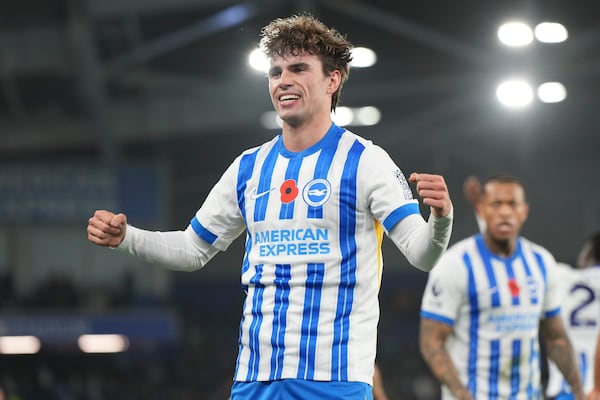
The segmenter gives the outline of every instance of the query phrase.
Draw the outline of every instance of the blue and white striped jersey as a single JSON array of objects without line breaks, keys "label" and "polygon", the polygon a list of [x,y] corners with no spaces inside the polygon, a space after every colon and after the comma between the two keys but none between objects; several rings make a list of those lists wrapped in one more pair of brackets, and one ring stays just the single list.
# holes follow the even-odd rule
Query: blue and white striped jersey
[{"label": "blue and white striped jersey", "polygon": [[[566,329],[575,351],[580,370],[585,394],[593,389],[593,379],[594,359],[597,340],[597,336],[600,330],[600,264],[581,269],[574,269],[567,265],[559,263],[559,284],[563,297],[561,305],[561,316]],[[553,362],[549,360],[549,378],[546,392],[548,396],[555,397],[560,394],[571,393],[570,387],[557,367]]]},{"label": "blue and white striped jersey", "polygon": [[[508,258],[499,257],[491,253],[486,246],[482,235],[478,234],[460,241],[449,248],[429,275],[422,301],[421,317],[433,319],[452,325],[453,331],[446,341],[446,347],[461,378],[475,399],[541,399],[541,378],[538,333],[539,320],[560,313],[560,298],[557,294],[555,270],[556,262],[548,251],[524,238],[519,238],[515,254]],[[443,386],[442,391],[444,400],[453,398],[448,389]]]},{"label": "blue and white striped jersey", "polygon": [[333,124],[324,139],[299,154],[284,149],[281,135],[259,147],[246,151],[234,161],[213,189],[191,223],[194,230],[200,237],[220,250],[225,250],[236,237],[246,229],[246,251],[242,266],[241,283],[247,292],[240,329],[238,357],[234,381],[266,381],[290,378],[307,380],[372,382],[379,312],[378,295],[382,270],[381,244],[384,232],[388,231],[406,216],[419,213],[419,207],[402,173],[384,150],[368,141]]}]

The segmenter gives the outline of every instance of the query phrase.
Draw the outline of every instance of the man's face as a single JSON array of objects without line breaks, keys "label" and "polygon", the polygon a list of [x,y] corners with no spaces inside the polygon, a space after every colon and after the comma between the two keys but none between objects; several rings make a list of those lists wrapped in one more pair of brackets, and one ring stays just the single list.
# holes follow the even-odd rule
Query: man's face
[{"label": "man's face", "polygon": [[486,221],[487,233],[493,240],[502,241],[513,240],[518,236],[522,226],[528,215],[528,205],[525,199],[524,189],[520,184],[514,183],[489,182],[485,185],[483,195],[478,205],[477,209],[480,216]]},{"label": "man's face", "polygon": [[336,70],[327,77],[323,72],[322,64],[318,56],[308,55],[302,55],[294,56],[290,55],[285,57],[276,57],[272,59],[268,75],[270,96],[275,110],[281,119],[286,123],[294,127],[299,126],[316,118],[330,117],[331,108],[331,96],[338,89],[340,72]]}]

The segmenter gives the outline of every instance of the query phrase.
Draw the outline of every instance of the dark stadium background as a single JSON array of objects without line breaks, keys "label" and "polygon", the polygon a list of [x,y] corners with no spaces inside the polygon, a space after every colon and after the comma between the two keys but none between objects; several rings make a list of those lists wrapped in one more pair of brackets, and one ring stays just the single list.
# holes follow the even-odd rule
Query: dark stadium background
[{"label": "dark stadium background", "polygon": [[[42,335],[42,350],[36,355],[0,355],[0,383],[13,399],[226,399],[237,352],[237,331],[243,295],[238,282],[243,241],[237,240],[228,253],[218,255],[202,272],[167,272],[86,242],[85,226],[94,208],[107,208],[127,213],[132,224],[151,229],[184,229],[210,188],[239,151],[272,138],[278,132],[261,127],[260,116],[271,109],[265,77],[249,68],[246,55],[257,44],[259,29],[273,18],[307,10],[344,33],[357,46],[371,47],[379,59],[371,69],[353,69],[341,96],[341,106],[376,106],[382,111],[379,125],[348,128],[384,146],[407,175],[414,170],[444,174],[456,207],[453,241],[477,231],[472,209],[462,196],[462,182],[471,173],[483,178],[500,172],[516,175],[526,183],[531,212],[523,234],[549,248],[560,261],[572,263],[584,237],[600,226],[600,169],[598,121],[600,77],[600,25],[596,1],[525,0],[484,2],[479,0],[399,2],[376,0],[285,1],[169,0],[24,0],[1,2],[0,15],[0,334],[28,331]],[[378,359],[390,398],[436,399],[437,390],[417,351],[418,306],[426,275],[409,268],[403,256],[386,242]],[[502,79],[518,73],[535,82],[560,81],[567,87],[568,97],[556,105],[534,102],[525,109],[506,109],[495,99],[495,87]],[[499,24],[514,17],[533,25],[544,20],[560,22],[570,31],[568,41],[558,44],[535,44],[515,50],[501,45],[495,33]],[[83,325],[92,330],[121,329],[132,336],[129,351],[113,355],[82,355],[72,340]]]}]

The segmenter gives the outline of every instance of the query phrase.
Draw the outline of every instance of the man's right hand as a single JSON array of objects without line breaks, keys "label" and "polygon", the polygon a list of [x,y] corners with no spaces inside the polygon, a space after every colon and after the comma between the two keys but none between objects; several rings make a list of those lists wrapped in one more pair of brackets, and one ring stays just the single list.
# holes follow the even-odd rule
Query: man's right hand
[{"label": "man's right hand", "polygon": [[115,214],[109,211],[103,210],[96,210],[93,216],[89,219],[87,228],[88,238],[89,241],[95,244],[108,247],[117,247],[123,240],[125,236],[127,224],[127,218],[125,214]]}]

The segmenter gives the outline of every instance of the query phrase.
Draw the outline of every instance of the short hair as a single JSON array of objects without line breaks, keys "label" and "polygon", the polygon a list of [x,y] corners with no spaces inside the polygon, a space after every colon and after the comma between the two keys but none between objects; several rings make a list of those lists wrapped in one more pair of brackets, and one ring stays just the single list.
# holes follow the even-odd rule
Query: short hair
[{"label": "short hair", "polygon": [[323,66],[323,72],[327,75],[336,70],[340,71],[341,81],[337,90],[332,96],[331,111],[335,110],[338,103],[343,85],[349,75],[349,64],[352,59],[351,49],[352,45],[346,37],[333,28],[330,28],[309,13],[303,13],[284,18],[277,18],[261,29],[259,48],[270,60],[276,56],[282,57],[290,55],[295,56],[303,54],[318,56]]},{"label": "short hair", "polygon": [[487,184],[492,183],[516,184],[522,187],[525,194],[525,186],[522,181],[515,177],[510,175],[501,174],[497,175],[491,176],[485,179],[482,183],[482,194],[485,194],[485,189]]},{"label": "short hair", "polygon": [[592,258],[594,263],[599,263],[600,261],[600,231],[599,231],[589,236],[589,240],[590,246],[590,253],[589,253]]}]

